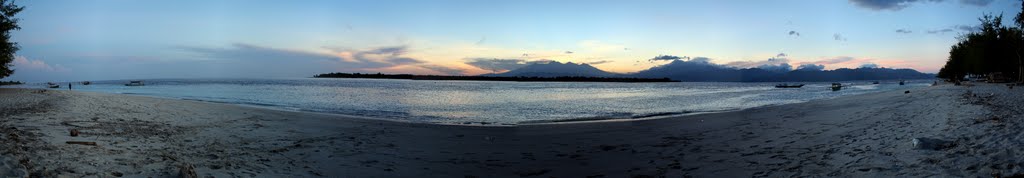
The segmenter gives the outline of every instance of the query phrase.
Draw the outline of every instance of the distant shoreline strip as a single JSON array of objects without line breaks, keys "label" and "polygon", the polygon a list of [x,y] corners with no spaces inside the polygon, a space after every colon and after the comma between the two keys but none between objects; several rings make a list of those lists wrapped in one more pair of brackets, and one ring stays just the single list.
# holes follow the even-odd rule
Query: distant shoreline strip
[{"label": "distant shoreline strip", "polygon": [[396,74],[371,74],[349,73],[328,73],[326,74],[319,74],[313,77],[316,78],[359,78],[382,79],[396,79],[419,80],[457,80],[480,81],[505,81],[528,82],[611,82],[634,83],[668,82],[680,82],[680,81],[667,78],[630,78],[608,77],[584,77],[574,76],[552,77],[503,77],[481,76],[450,76],[428,75]]}]

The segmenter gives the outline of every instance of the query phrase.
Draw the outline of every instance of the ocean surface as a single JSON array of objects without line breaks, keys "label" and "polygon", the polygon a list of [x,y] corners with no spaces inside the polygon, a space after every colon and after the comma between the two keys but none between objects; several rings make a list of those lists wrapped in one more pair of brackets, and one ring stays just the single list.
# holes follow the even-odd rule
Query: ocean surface
[{"label": "ocean surface", "polygon": [[[648,118],[652,117],[737,110],[761,106],[794,103],[833,98],[841,96],[930,86],[931,80],[908,81],[907,85],[899,85],[897,81],[883,81],[879,84],[873,84],[869,81],[841,82],[848,87],[838,91],[830,91],[830,83],[805,83],[804,87],[796,89],[774,89],[775,83],[730,83],[708,82],[652,83],[534,82],[464,81],[300,78],[296,79],[160,79],[144,80],[146,86],[124,86],[125,80],[95,81],[90,85],[74,84],[74,90],[161,97],[247,105],[292,110],[330,113],[406,121],[451,124],[492,124],[505,125],[527,123],[585,120]],[[36,88],[46,88],[44,83],[4,87]],[[61,90],[67,90],[67,83],[61,83]]]}]

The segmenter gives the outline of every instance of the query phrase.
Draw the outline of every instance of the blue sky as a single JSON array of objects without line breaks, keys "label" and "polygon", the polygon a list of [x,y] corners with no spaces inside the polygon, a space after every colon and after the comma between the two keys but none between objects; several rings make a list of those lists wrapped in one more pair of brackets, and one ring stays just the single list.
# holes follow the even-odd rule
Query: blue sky
[{"label": "blue sky", "polygon": [[796,66],[800,64],[823,64],[828,69],[875,64],[885,67],[910,68],[933,73],[941,67],[956,36],[965,31],[957,27],[978,25],[977,18],[986,13],[1003,14],[1007,25],[1020,8],[1020,2],[1008,0],[904,0],[882,1],[863,0],[697,1],[326,1],[132,1],[128,0],[70,1],[18,1],[27,8],[20,14],[22,30],[14,33],[13,39],[22,46],[15,64],[16,74],[4,80],[45,81],[67,81],[146,78],[243,77],[304,77],[327,72],[370,72],[472,75],[494,72],[467,63],[478,60],[499,59],[524,61],[549,60],[592,64],[604,70],[623,73],[639,71],[665,62],[646,60],[658,55],[672,55],[710,58],[712,62],[742,67],[769,62],[783,62]]}]

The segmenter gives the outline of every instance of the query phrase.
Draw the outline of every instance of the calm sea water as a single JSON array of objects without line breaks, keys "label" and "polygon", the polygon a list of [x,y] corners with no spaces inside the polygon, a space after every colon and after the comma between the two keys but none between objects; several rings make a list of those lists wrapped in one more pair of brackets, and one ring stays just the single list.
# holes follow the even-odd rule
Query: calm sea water
[{"label": "calm sea water", "polygon": [[[644,118],[646,117],[735,110],[770,105],[794,103],[841,96],[928,86],[932,81],[911,81],[906,85],[898,85],[896,81],[884,81],[876,85],[867,81],[842,83],[853,86],[835,92],[828,89],[829,83],[809,83],[800,89],[777,89],[773,87],[776,83],[604,83],[560,82],[438,81],[364,79],[171,79],[145,80],[146,85],[133,87],[122,85],[128,81],[99,81],[87,86],[75,85],[74,90],[163,97],[269,107],[282,109],[331,113],[418,122],[461,124],[513,124],[535,122],[600,119]],[[14,87],[44,88],[44,84],[30,84]],[[66,90],[67,83],[62,83],[61,89]]]}]

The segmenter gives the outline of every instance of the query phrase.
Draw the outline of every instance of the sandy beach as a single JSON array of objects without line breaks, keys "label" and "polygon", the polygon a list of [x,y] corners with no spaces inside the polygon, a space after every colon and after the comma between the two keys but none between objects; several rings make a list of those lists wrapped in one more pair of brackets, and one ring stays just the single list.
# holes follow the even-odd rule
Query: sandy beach
[{"label": "sandy beach", "polygon": [[[1024,161],[1015,154],[1024,152],[1023,116],[1024,89],[1009,89],[1005,85],[977,84],[971,87],[946,85],[859,95],[794,104],[761,107],[739,111],[645,120],[525,125],[502,127],[445,125],[396,122],[336,115],[264,109],[226,104],[136,96],[69,91],[28,89],[0,89],[0,175],[18,177],[180,177],[182,167],[192,166],[199,177],[485,177],[837,177],[926,177],[1006,176],[1024,173]],[[914,146],[914,138],[934,139],[940,146],[930,147]],[[92,142],[96,145],[71,144],[67,141]],[[78,130],[78,136],[71,136],[71,130]]]}]

